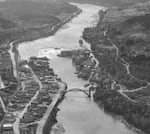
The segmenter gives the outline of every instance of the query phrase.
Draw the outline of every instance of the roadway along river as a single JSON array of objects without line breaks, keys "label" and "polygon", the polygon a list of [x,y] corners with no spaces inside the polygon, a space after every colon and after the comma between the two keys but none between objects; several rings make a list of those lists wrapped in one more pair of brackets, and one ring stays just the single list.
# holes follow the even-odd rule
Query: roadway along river
[{"label": "roadway along river", "polygon": [[[27,59],[31,56],[46,56],[51,59],[50,63],[51,65],[62,80],[68,84],[68,88],[83,88],[84,84],[88,82],[78,79],[74,73],[74,69],[71,59],[67,58],[61,58],[56,56],[59,51],[53,48],[72,49],[79,47],[79,43],[78,42],[84,28],[90,26],[95,25],[98,18],[98,11],[103,8],[99,6],[90,5],[86,4],[75,4],[84,11],[80,15],[76,17],[61,29],[53,36],[46,38],[41,39],[34,41],[23,43],[19,45],[19,51],[22,59]],[[58,123],[54,127],[51,134],[136,134],[127,128],[124,124],[117,120],[112,117],[111,115],[107,114],[94,103],[92,99],[87,98],[87,96],[81,92],[69,92],[66,96],[62,103],[59,105],[60,110],[57,116]],[[85,43],[88,47],[90,45]]]}]

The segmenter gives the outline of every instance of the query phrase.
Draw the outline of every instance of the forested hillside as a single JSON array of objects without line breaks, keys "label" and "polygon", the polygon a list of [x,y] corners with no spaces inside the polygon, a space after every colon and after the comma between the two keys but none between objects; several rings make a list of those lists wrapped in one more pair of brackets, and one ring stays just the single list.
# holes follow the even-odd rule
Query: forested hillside
[{"label": "forested hillside", "polygon": [[[65,1],[79,2],[86,3],[96,4],[104,6],[110,6],[108,7],[113,6],[125,6],[130,5],[141,2],[145,2],[149,0],[63,0]],[[62,0],[58,0],[61,1],[62,1]]]},{"label": "forested hillside", "polygon": [[59,23],[64,20],[78,10],[77,9],[77,8],[67,3],[50,1],[49,2],[45,1],[41,1],[21,0],[7,0],[9,1],[1,2],[0,5],[0,35],[3,35],[0,39],[1,42],[5,42],[7,40],[13,40],[18,38],[18,35],[27,36],[34,35],[32,36],[37,36],[46,32],[46,30],[50,29],[55,25]]},{"label": "forested hillside", "polygon": [[[90,43],[95,55],[99,61],[99,67],[101,71],[94,76],[99,76],[100,81],[98,82],[100,83],[94,95],[95,101],[101,105],[101,102],[104,106],[104,109],[108,111],[122,116],[126,121],[145,132],[146,134],[150,134],[150,128],[149,130],[150,122],[150,60],[150,18],[150,2],[132,4],[128,7],[122,7],[110,8],[106,11],[101,11],[100,15],[101,19],[96,27],[87,28],[84,30],[83,37],[86,41]],[[113,84],[109,82],[113,80]]]}]

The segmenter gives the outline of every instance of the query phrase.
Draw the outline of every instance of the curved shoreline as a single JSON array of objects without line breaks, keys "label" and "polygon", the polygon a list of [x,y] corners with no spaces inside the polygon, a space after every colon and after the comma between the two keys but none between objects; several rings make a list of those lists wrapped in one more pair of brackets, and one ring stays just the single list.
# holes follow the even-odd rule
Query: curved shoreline
[{"label": "curved shoreline", "polygon": [[[64,22],[59,23],[53,27],[52,28],[52,29],[49,34],[45,33],[45,35],[40,37],[29,39],[25,40],[19,39],[13,42],[13,40],[12,43],[13,43],[12,46],[12,51],[14,54],[14,59],[16,63],[16,66],[17,78],[19,78],[19,75],[17,69],[18,71],[18,64],[20,60],[21,62],[21,57],[19,53],[18,46],[19,48],[20,43],[24,42],[31,41],[38,39],[44,38],[54,35],[61,27],[62,29],[62,26],[71,20],[75,17],[79,15],[82,11],[81,9],[77,9],[79,10],[73,14],[63,21]],[[50,131],[52,126],[56,123],[56,119],[57,107],[59,103],[63,100],[64,96],[63,97],[63,91],[61,91],[62,93],[60,93],[55,101],[55,103],[53,107],[52,107],[47,119],[43,127],[42,133],[46,133],[44,131],[45,129],[43,128],[48,127],[46,130],[48,129]],[[19,81],[18,81],[19,83],[18,82],[19,87],[21,85]],[[66,84],[65,88],[65,89],[62,90],[66,90],[67,86]],[[63,83],[65,84],[67,83]],[[52,118],[52,122],[51,120]]]},{"label": "curved shoreline", "polygon": [[52,103],[55,103],[53,104],[55,105],[51,104],[52,105],[52,109],[51,107],[46,111],[49,113],[44,115],[46,116],[42,118],[47,120],[43,121],[46,123],[43,124],[39,124],[38,128],[37,126],[37,134],[39,133],[40,134],[41,134],[41,132],[44,134],[49,134],[49,132],[50,132],[53,125],[57,122],[56,118],[57,110],[58,112],[57,108],[58,109],[57,107],[59,104],[63,99],[63,94],[62,96],[63,92],[67,89],[67,84],[62,82],[62,83],[64,87],[60,87],[60,91],[61,89],[60,93],[56,96],[56,100],[55,98]]},{"label": "curved shoreline", "polygon": [[[82,11],[82,10],[78,8],[78,11],[74,13],[66,19],[61,23],[58,23],[58,24],[54,26],[54,29],[53,27],[51,33],[47,35],[47,34],[44,36],[39,37],[31,39],[25,40],[17,39],[19,40],[11,41],[9,44],[13,43],[12,44],[12,51],[14,54],[14,59],[16,63],[16,68],[17,76],[16,80],[17,79],[19,75],[17,69],[18,71],[18,63],[20,59],[21,61],[21,56],[20,56],[18,48],[20,44],[21,46],[21,43],[26,42],[33,41],[37,39],[45,38],[53,35],[61,28],[62,28],[63,25],[67,23],[75,17],[79,15]],[[13,71],[13,68],[12,69]]]},{"label": "curved shoreline", "polygon": [[63,82],[62,82],[65,86],[63,90],[62,90],[56,103],[53,108],[53,109],[49,115],[45,124],[43,128],[43,134],[49,134],[49,132],[51,132],[53,125],[55,125],[56,122],[57,124],[57,119],[56,118],[58,110],[59,112],[58,105],[63,101],[64,97],[64,91],[67,90],[67,84]]},{"label": "curved shoreline", "polygon": [[[106,110],[105,111],[104,106],[102,101],[102,106],[99,101],[94,100],[94,101],[100,109],[104,109],[104,111],[110,115],[116,120],[117,120],[124,124],[128,129],[133,131],[134,132],[138,134],[146,134],[144,132],[139,129],[135,127],[124,119],[123,116],[118,115],[108,110]],[[83,79],[85,78],[80,77]],[[99,64],[99,63],[100,62],[96,63]],[[90,78],[91,77],[87,78],[90,79]],[[94,55],[93,52],[92,54]],[[95,66],[96,68],[96,65]]]},{"label": "curved shoreline", "polygon": [[36,37],[31,38],[33,37],[26,39],[19,39],[16,41],[14,41],[16,42],[12,45],[17,46],[17,49],[19,45],[24,42],[28,42],[40,39],[45,38],[51,36],[52,36],[60,29],[64,26],[64,24],[68,23],[70,21],[81,13],[83,11],[81,9],[77,9],[79,10],[77,11],[61,22],[53,26],[50,31],[46,31],[44,35]]},{"label": "curved shoreline", "polygon": [[46,35],[45,36],[41,36],[36,38],[24,40],[19,39],[14,41],[10,41],[13,42],[12,47],[13,47],[12,50],[14,53],[16,64],[16,68],[18,68],[18,60],[21,60],[21,56],[20,56],[18,48],[20,44],[21,46],[21,43],[26,42],[33,41],[37,39],[45,38],[53,35],[61,28],[62,28],[63,25],[67,23],[75,17],[79,15],[82,11],[81,9],[77,9],[79,10],[73,14],[66,19],[62,22],[57,24],[58,25],[53,26],[55,27],[53,28],[52,29],[48,35],[45,33]]},{"label": "curved shoreline", "polygon": [[[105,110],[108,111],[109,115],[110,114],[116,119],[120,121],[124,124],[125,124],[125,126],[134,132],[136,132],[138,134],[145,134],[145,132],[141,130],[141,129],[134,126],[135,125],[127,121],[124,117],[124,116],[119,115],[114,112],[111,110]],[[101,108],[101,103],[103,106],[104,108],[105,103],[104,105],[103,100],[94,100],[97,105]],[[118,49],[117,50],[115,60],[117,60],[118,56],[118,52],[119,54]],[[85,39],[85,41],[91,45],[92,46],[90,41],[89,41]],[[101,21],[96,25],[100,26],[101,25]],[[104,31],[104,36],[106,36],[106,34]],[[95,56],[96,58],[96,55],[97,54],[93,53]],[[104,14],[106,13],[104,12],[103,12]],[[112,44],[111,40],[110,41]],[[116,45],[115,47],[117,48]]]}]

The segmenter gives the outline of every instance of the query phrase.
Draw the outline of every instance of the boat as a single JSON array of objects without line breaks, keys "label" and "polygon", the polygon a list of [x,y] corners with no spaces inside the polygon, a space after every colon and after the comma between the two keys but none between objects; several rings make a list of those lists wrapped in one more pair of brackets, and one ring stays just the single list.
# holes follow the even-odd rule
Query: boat
[{"label": "boat", "polygon": [[72,57],[73,53],[73,51],[71,50],[62,50],[60,54],[59,54],[56,56],[63,57]]}]

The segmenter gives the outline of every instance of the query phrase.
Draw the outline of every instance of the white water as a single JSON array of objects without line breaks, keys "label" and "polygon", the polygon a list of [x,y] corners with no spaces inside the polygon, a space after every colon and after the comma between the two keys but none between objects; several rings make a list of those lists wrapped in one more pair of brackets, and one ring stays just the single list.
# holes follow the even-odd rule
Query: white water
[{"label": "white water", "polygon": [[[55,56],[61,51],[54,49],[56,48],[67,49],[71,49],[78,48],[79,44],[78,42],[84,28],[92,25],[96,24],[98,12],[103,7],[85,4],[78,4],[76,5],[84,11],[77,17],[67,24],[61,29],[53,36],[46,38],[41,39],[34,41],[23,43],[19,46],[19,51],[22,59],[27,59],[31,56],[46,56],[51,59],[50,63],[56,73],[60,77],[61,77],[64,82],[67,82],[69,88],[82,88],[87,82],[76,77],[74,73],[74,69],[71,59],[67,58],[62,58]],[[101,109],[90,99],[84,94],[80,92],[70,92],[59,106],[60,110],[57,117],[58,123],[55,127],[57,129],[53,129],[51,133],[54,134],[136,134],[127,128],[124,124],[117,120],[116,120],[111,116],[107,114]],[[85,44],[85,45],[89,47],[89,44]]]}]

